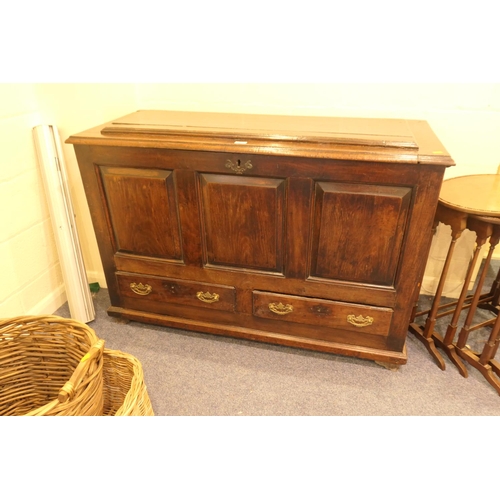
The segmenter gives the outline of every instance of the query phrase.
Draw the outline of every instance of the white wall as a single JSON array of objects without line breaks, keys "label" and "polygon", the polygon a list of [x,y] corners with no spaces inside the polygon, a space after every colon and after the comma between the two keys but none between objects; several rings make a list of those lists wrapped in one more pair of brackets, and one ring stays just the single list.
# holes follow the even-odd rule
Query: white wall
[{"label": "white wall", "polygon": [[[158,108],[166,109],[287,114],[411,118],[427,120],[458,165],[446,171],[446,177],[479,173],[495,173],[500,163],[500,84],[217,84],[0,84],[0,197],[2,205],[2,217],[0,236],[0,271],[5,284],[0,291],[0,316],[11,316],[32,311],[45,311],[64,300],[63,285],[32,138],[32,127],[41,123],[57,125],[63,143],[70,135],[139,109]],[[89,281],[105,281],[78,169],[72,146],[64,144],[64,149]]]},{"label": "white wall", "polygon": [[0,317],[10,317],[18,315],[51,313],[65,301],[65,292],[40,171],[37,160],[32,133],[32,128],[40,123],[39,105],[33,84],[18,85],[2,84],[0,88],[0,209],[1,216],[0,229],[0,274],[2,278],[2,285],[0,289]]}]

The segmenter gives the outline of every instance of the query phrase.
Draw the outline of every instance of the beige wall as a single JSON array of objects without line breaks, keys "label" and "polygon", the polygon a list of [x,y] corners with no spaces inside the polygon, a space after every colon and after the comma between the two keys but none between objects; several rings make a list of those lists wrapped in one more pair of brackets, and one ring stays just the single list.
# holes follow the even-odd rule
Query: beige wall
[{"label": "beige wall", "polygon": [[20,85],[2,84],[0,88],[0,199],[1,212],[0,233],[0,274],[2,278],[2,285],[0,289],[0,318],[26,314],[41,314],[54,311],[65,299],[64,287],[40,172],[36,156],[32,133],[32,128],[40,123],[39,103],[36,97],[34,86],[30,84]]},{"label": "beige wall", "polygon": [[[35,311],[52,312],[64,298],[63,286],[31,133],[32,127],[40,123],[57,125],[63,142],[71,134],[136,110],[152,108],[236,112],[413,118],[427,120],[457,163],[456,167],[447,170],[446,177],[479,173],[495,173],[500,163],[498,140],[500,133],[500,84],[94,84],[0,84],[0,135],[2,142],[0,153],[0,193],[3,209],[0,237],[0,269],[6,285],[0,291],[0,317]],[[64,149],[89,281],[98,281],[105,286],[101,264],[72,146],[64,145]]]}]

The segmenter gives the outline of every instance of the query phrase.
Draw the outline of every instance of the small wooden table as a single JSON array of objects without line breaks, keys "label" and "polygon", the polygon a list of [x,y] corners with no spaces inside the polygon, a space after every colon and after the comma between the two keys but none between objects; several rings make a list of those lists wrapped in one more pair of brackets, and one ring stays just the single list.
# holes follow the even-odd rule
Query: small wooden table
[{"label": "small wooden table", "polygon": [[[409,330],[424,344],[441,369],[445,370],[445,362],[437,348],[442,349],[464,377],[469,376],[463,360],[478,369],[500,395],[500,379],[493,374],[500,376],[500,364],[494,360],[500,339],[500,317],[499,313],[500,281],[500,270],[488,294],[481,294],[494,249],[500,240],[500,175],[486,174],[453,178],[443,182],[436,214],[434,228],[441,222],[451,227],[452,237],[438,286],[430,309],[418,312],[415,307]],[[457,240],[466,228],[476,233],[476,245],[466,273],[464,284],[458,300],[450,303],[441,304],[443,290]],[[491,327],[492,331],[481,353],[473,352],[467,345],[469,334],[473,331],[484,327]],[[489,250],[473,294],[468,294],[471,278],[483,246],[489,239]],[[478,307],[491,311],[495,315],[492,319],[473,325],[474,316]],[[453,315],[444,336],[435,331],[436,320],[447,315]],[[455,342],[461,312],[468,309],[467,316]],[[428,314],[424,326],[416,323],[414,318]]]}]

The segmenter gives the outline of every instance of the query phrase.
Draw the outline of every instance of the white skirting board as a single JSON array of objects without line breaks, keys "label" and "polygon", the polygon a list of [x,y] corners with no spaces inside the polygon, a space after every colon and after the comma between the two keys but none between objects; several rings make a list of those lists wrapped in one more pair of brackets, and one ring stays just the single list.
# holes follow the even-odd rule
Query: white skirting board
[{"label": "white skirting board", "polygon": [[39,302],[29,309],[26,313],[28,315],[49,315],[53,314],[53,313],[67,302],[67,297],[65,285],[63,284],[53,290],[50,294],[46,296]]},{"label": "white skirting board", "polygon": [[36,149],[46,193],[58,253],[66,290],[70,315],[74,320],[87,323],[95,319],[95,312],[82,255],[75,222],[75,218],[62,149],[57,127],[52,125],[40,125],[33,128],[33,132]]}]

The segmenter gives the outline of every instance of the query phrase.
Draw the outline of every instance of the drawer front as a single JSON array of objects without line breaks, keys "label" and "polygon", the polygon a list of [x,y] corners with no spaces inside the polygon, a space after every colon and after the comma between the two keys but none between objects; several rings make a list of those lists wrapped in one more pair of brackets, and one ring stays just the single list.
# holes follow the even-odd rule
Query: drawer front
[{"label": "drawer front", "polygon": [[388,336],[392,318],[393,310],[388,308],[374,307],[324,300],[264,292],[253,291],[253,315],[261,318],[327,327],[382,336]]},{"label": "drawer front", "polygon": [[169,303],[173,304],[207,308],[226,311],[235,311],[235,291],[234,287],[184,280],[174,280],[160,277],[125,273],[116,273],[120,294],[125,297],[146,299],[155,302]]}]

